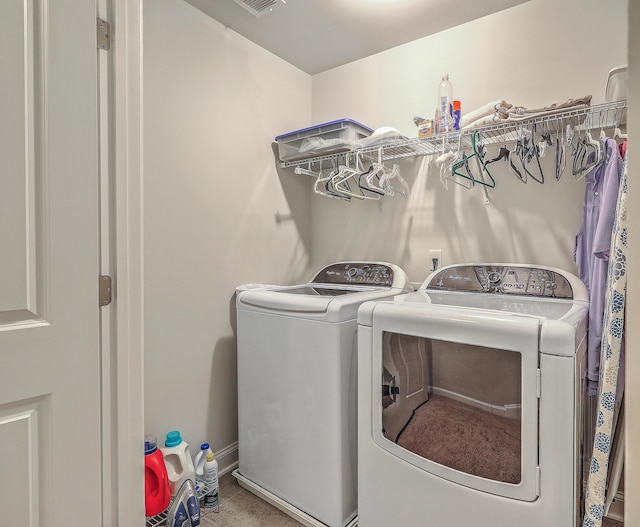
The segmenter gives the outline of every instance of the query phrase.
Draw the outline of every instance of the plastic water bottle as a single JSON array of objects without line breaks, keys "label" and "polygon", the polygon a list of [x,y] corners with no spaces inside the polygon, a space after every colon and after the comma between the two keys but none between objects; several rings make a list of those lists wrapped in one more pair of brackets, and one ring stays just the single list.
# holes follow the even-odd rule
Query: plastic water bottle
[{"label": "plastic water bottle", "polygon": [[187,479],[191,479],[195,484],[195,470],[190,453],[188,444],[182,440],[179,430],[175,430],[167,433],[165,441],[165,446],[161,449],[164,459],[170,484],[171,496],[175,496],[181,485]]},{"label": "plastic water bottle", "polygon": [[438,106],[440,122],[439,123],[439,132],[447,132],[452,130],[451,106],[453,99],[453,87],[451,82],[450,82],[448,73],[445,73],[442,77],[442,81],[439,85],[438,90]]},{"label": "plastic water bottle", "polygon": [[159,514],[168,508],[171,496],[170,489],[170,485],[162,452],[157,449],[156,435],[145,435],[145,513],[147,517]]},{"label": "plastic water bottle", "polygon": [[204,465],[204,478],[205,486],[204,509],[210,509],[219,510],[219,493],[218,470],[218,464],[214,457],[214,453],[208,452],[206,457],[206,461]]},{"label": "plastic water bottle", "polygon": [[204,466],[206,459],[208,453],[213,453],[208,443],[202,443],[200,447],[200,451],[196,456],[194,463],[196,479],[203,480]]}]

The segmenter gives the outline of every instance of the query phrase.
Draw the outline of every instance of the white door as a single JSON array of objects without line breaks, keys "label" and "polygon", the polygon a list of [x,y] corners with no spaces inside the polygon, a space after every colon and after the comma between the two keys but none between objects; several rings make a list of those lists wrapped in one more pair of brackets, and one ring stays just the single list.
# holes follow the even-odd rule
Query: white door
[{"label": "white door", "polygon": [[76,0],[0,0],[0,525],[26,526],[101,525],[101,471],[98,273],[98,183],[96,1]]}]

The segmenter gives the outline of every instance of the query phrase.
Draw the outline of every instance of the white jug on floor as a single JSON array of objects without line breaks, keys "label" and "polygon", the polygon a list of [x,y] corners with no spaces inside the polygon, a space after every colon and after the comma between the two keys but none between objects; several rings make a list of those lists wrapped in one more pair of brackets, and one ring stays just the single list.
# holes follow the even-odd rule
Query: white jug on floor
[{"label": "white jug on floor", "polygon": [[165,463],[170,484],[171,496],[175,496],[183,482],[187,479],[191,479],[195,483],[195,470],[190,453],[188,444],[182,440],[179,430],[175,430],[167,433],[164,447],[161,450],[164,456]]}]

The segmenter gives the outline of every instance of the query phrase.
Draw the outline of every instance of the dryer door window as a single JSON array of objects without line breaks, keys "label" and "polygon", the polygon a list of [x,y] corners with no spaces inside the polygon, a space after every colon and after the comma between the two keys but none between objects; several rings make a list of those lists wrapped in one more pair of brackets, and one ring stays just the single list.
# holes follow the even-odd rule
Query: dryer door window
[{"label": "dryer door window", "polygon": [[522,416],[521,386],[522,358],[520,353],[472,345],[385,332],[383,342],[382,432],[386,439],[414,454],[438,464],[470,475],[516,485],[521,482]]},{"label": "dryer door window", "polygon": [[499,316],[491,320],[473,313],[444,313],[444,309],[436,308],[433,317],[421,317],[412,324],[407,320],[392,320],[374,316],[373,383],[373,438],[380,446],[417,467],[454,482],[496,494],[528,501],[534,501],[538,494],[538,359],[537,342],[539,321],[534,317]]}]

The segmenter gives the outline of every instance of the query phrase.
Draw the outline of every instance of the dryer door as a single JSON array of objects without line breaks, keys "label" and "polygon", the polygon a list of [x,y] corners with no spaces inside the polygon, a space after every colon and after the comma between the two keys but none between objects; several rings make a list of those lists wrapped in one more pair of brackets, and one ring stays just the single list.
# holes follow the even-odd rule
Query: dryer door
[{"label": "dryer door", "polygon": [[494,494],[531,502],[538,497],[538,340],[540,319],[535,317],[429,305],[411,307],[380,303],[376,305],[373,315],[373,398],[372,433],[374,441],[384,449],[421,469],[459,484]]}]

